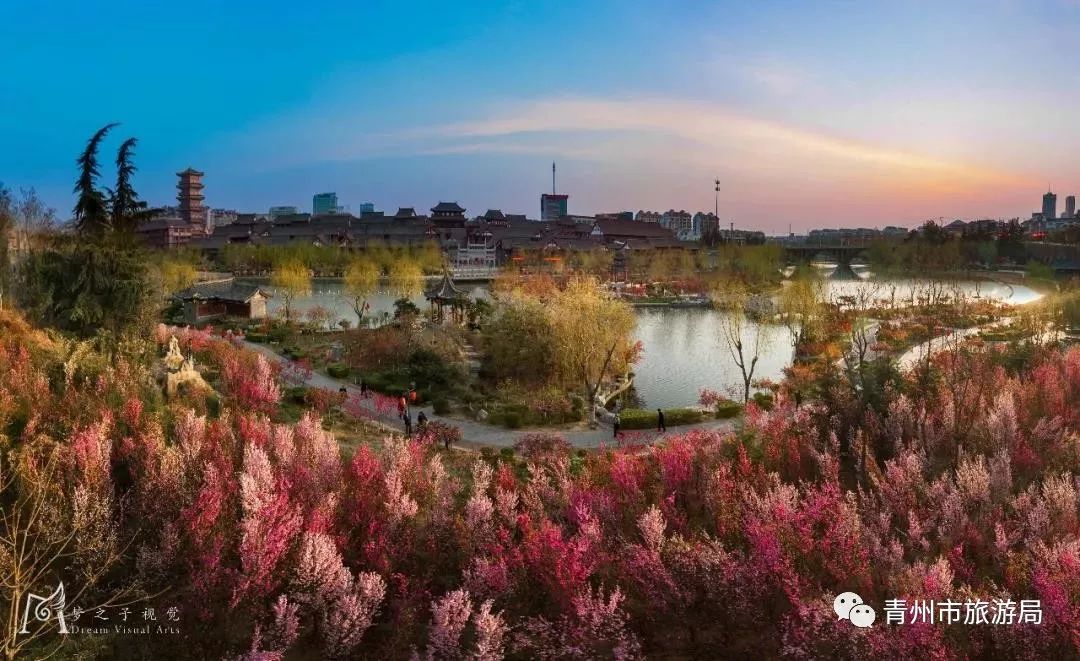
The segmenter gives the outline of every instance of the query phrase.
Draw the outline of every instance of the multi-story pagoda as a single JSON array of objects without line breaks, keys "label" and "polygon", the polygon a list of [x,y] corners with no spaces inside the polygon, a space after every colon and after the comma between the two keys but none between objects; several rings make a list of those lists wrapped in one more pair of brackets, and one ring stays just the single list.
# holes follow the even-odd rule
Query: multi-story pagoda
[{"label": "multi-story pagoda", "polygon": [[201,179],[205,174],[190,167],[185,170],[176,174],[180,179],[177,185],[178,190],[179,212],[180,218],[191,226],[193,234],[207,234],[207,210],[203,203],[205,198],[202,192],[204,187]]}]

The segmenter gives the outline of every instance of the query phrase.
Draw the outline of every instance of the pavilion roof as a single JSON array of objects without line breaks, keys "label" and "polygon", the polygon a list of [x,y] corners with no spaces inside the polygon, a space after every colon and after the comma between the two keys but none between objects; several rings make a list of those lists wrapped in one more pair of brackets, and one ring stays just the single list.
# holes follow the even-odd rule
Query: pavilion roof
[{"label": "pavilion roof", "polygon": [[428,300],[455,300],[467,298],[467,294],[456,287],[448,271],[447,271],[440,282],[425,293]]}]

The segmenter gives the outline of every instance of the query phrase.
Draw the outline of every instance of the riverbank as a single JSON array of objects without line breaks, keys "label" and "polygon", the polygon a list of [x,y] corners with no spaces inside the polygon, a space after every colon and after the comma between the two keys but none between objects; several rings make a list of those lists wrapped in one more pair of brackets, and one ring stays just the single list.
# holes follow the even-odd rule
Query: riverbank
[{"label": "riverbank", "polygon": [[[476,422],[437,415],[431,406],[419,406],[411,408],[414,419],[422,411],[429,421],[438,421],[461,429],[463,441],[470,445],[481,447],[512,447],[524,437],[538,433],[553,433],[563,437],[573,448],[596,449],[624,443],[655,443],[670,435],[681,434],[694,429],[724,432],[733,431],[736,419],[710,420],[701,423],[679,426],[671,426],[668,432],[637,431],[623,433],[620,439],[614,439],[611,426],[602,425],[596,429],[563,431],[555,429],[509,430]],[[359,389],[351,383],[312,371],[306,378],[303,385],[337,392],[343,387],[350,396],[359,394]],[[377,411],[373,400],[358,399],[365,416],[391,429],[402,429],[402,423],[394,414]],[[267,346],[245,341],[244,346],[281,365],[287,365],[290,361]]]}]

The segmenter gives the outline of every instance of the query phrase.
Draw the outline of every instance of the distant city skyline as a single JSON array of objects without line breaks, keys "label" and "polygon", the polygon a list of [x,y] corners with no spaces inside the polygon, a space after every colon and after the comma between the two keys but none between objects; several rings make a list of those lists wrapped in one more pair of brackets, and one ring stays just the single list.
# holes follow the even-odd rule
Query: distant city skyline
[{"label": "distant city skyline", "polygon": [[[123,122],[115,136],[138,136],[136,188],[151,205],[175,204],[175,173],[190,166],[202,171],[206,206],[264,212],[272,206],[309,207],[314,194],[332,190],[354,213],[369,201],[378,209],[430,208],[440,201],[456,201],[477,216],[489,208],[539,217],[539,195],[550,191],[550,161],[558,161],[558,193],[569,195],[569,214],[676,209],[711,211],[718,178],[720,219],[777,234],[820,227],[914,225],[928,218],[1031,217],[1049,183],[1062,200],[1080,192],[1080,131],[1070,110],[1080,106],[1080,65],[1072,45],[1080,31],[1080,4],[1072,0],[820,5],[690,2],[507,3],[501,6],[327,2],[304,7],[278,0],[228,3],[191,0],[178,21],[174,7],[124,1],[101,5],[64,1],[14,4],[0,27],[0,58],[17,63],[0,84],[0,182],[15,188],[32,186],[66,219],[73,204],[74,159],[92,132],[109,121]],[[102,158],[103,186],[111,183],[110,141]]]}]

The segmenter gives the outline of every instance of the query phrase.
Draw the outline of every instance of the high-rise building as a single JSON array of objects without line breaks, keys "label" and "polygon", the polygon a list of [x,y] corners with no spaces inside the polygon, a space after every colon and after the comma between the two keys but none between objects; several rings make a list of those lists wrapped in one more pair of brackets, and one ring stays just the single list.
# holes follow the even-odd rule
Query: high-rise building
[{"label": "high-rise building", "polygon": [[568,214],[568,195],[562,194],[545,194],[541,194],[541,220],[547,221],[552,220],[556,220]]},{"label": "high-rise building", "polygon": [[1066,197],[1065,202],[1065,218],[1076,218],[1076,200],[1075,196],[1071,195]]},{"label": "high-rise building", "polygon": [[1057,218],[1056,206],[1057,202],[1057,195],[1049,191],[1043,196],[1042,213],[1044,220],[1051,220]]},{"label": "high-rise building", "polygon": [[368,202],[364,202],[359,205],[359,213],[363,214],[366,213],[372,213],[375,211],[374,207],[374,203]]},{"label": "high-rise building", "polygon": [[282,205],[284,206],[274,206],[270,207],[267,214],[271,221],[276,220],[279,216],[294,215],[300,213],[299,208],[295,206]]},{"label": "high-rise building", "polygon": [[692,223],[692,229],[695,234],[700,235],[717,232],[719,229],[719,218],[712,212],[698,212],[693,216]]},{"label": "high-rise building", "polygon": [[176,175],[180,178],[177,185],[179,206],[178,210],[180,219],[191,226],[193,233],[208,234],[208,211],[203,204],[205,198],[202,192],[204,188],[201,179],[205,174],[190,167]]},{"label": "high-rise building", "polygon": [[313,197],[312,215],[329,214],[337,213],[338,208],[338,204],[336,192],[317,193]]},{"label": "high-rise building", "polygon": [[556,166],[554,162],[552,164],[552,194],[541,194],[541,221],[552,221],[568,215],[568,195],[564,194],[556,194],[555,178],[556,172]]},{"label": "high-rise building", "polygon": [[681,232],[689,232],[692,228],[692,216],[684,210],[676,211],[672,209],[661,215],[659,222],[661,226],[670,229],[677,234]]}]

